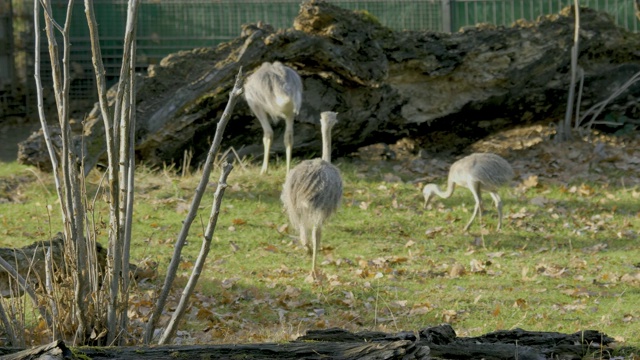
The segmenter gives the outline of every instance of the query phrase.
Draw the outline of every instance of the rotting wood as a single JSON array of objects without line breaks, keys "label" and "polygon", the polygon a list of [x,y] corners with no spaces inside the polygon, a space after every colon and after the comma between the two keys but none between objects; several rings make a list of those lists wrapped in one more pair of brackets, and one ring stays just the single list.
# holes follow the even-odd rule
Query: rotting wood
[{"label": "rotting wood", "polygon": [[[47,251],[51,250],[51,257],[54,269],[56,270],[64,269],[64,236],[60,231],[50,239],[38,241],[24,247],[16,248],[0,248],[0,256],[4,259],[21,275],[35,287],[38,287],[41,281],[44,282],[46,274],[45,258]],[[16,281],[4,270],[0,268],[0,296],[4,297],[17,296],[22,295],[22,291]],[[139,280],[146,278],[151,278],[156,276],[155,269],[150,268],[153,264],[146,265],[139,267],[131,263],[130,268],[130,273],[134,279]],[[107,250],[100,244],[96,242],[96,252],[99,269],[105,269]],[[55,277],[58,281],[62,274],[58,271]]]},{"label": "rotting wood", "polygon": [[[201,48],[169,55],[137,80],[137,102],[136,156],[149,165],[180,164],[186,151],[193,151],[193,166],[203,161],[218,118],[223,110],[239,66],[250,72],[265,61],[279,60],[299,71],[304,81],[303,106],[295,124],[294,154],[320,153],[319,113],[328,110],[338,112],[340,121],[334,132],[334,156],[347,155],[366,145],[383,142],[393,143],[402,138],[409,138],[420,148],[433,152],[456,151],[492,133],[521,125],[558,119],[564,112],[569,82],[570,50],[574,25],[572,7],[565,8],[561,13],[541,17],[535,22],[517,21],[510,27],[482,24],[449,34],[424,31],[391,31],[369,16],[343,9],[324,1],[312,0],[303,3],[292,28],[277,31],[265,23],[246,25],[240,37],[214,48]],[[580,52],[578,63],[584,70],[584,88],[581,103],[584,110],[607,97],[604,89],[615,89],[640,69],[640,35],[617,27],[608,14],[584,8],[581,12]],[[240,156],[249,155],[260,158],[262,150],[262,129],[243,100],[237,108],[225,134],[224,148],[234,147]],[[104,149],[104,139],[99,110],[93,108],[86,120],[84,159],[89,168],[98,161]],[[640,86],[634,86],[609,106],[617,115],[632,119],[640,117]],[[38,158],[37,135],[20,144],[19,162],[47,167]],[[280,125],[274,129],[273,151],[281,154],[283,129]]]},{"label": "rotting wood", "polygon": [[[166,359],[185,358],[246,359],[392,359],[417,360],[440,359],[482,359],[492,360],[515,359],[523,360],[554,359],[581,359],[592,353],[603,354],[602,360],[611,352],[612,338],[598,331],[590,330],[568,334],[553,332],[536,332],[519,329],[499,331],[476,337],[460,338],[449,324],[425,328],[415,333],[411,331],[392,333],[366,331],[353,333],[339,328],[309,331],[294,341],[285,343],[200,345],[178,346],[180,345],[158,346],[105,347],[73,348],[75,353],[95,360],[106,359]],[[0,354],[7,354],[11,349],[0,349]]]},{"label": "rotting wood", "polygon": [[12,353],[10,353],[11,349],[4,348],[0,348],[0,360],[29,360],[42,359],[53,360],[58,359],[62,360],[65,359],[77,359],[71,351],[65,344],[63,341],[59,340],[48,344],[36,347],[31,349],[27,349]]}]

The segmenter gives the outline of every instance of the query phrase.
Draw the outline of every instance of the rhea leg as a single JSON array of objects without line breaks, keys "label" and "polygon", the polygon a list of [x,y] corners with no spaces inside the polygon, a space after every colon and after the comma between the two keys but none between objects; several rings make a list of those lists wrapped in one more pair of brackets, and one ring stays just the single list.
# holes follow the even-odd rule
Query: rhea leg
[{"label": "rhea leg", "polygon": [[294,134],[293,125],[294,120],[292,116],[285,119],[285,124],[284,143],[286,151],[286,170],[287,174],[289,173],[292,155],[293,138]]},{"label": "rhea leg", "polygon": [[317,276],[315,268],[316,264],[317,254],[319,252],[321,239],[321,225],[314,225],[311,232],[312,242],[312,266],[311,275],[316,280]]},{"label": "rhea leg", "polygon": [[312,254],[312,250],[310,245],[308,241],[307,232],[307,230],[305,226],[301,225],[299,227],[300,241],[303,246],[306,247],[307,251],[308,254]]},{"label": "rhea leg", "polygon": [[498,223],[497,230],[501,230],[502,218],[502,202],[500,197],[499,194],[498,194],[494,192],[490,192],[490,194],[494,201],[495,205],[497,209],[498,217]]},{"label": "rhea leg", "polygon": [[265,174],[268,169],[270,150],[273,138],[273,131],[268,121],[269,120],[261,121],[260,122],[263,128],[263,137],[264,153],[263,162],[260,174]]},{"label": "rhea leg", "polygon": [[269,121],[269,117],[267,113],[258,106],[252,106],[253,104],[249,103],[250,107],[252,111],[258,119],[261,126],[263,130],[263,138],[264,152],[263,163],[262,168],[260,173],[263,174],[267,172],[268,167],[269,155],[273,137],[273,131]]},{"label": "rhea leg", "polygon": [[479,214],[481,220],[482,214],[481,215],[482,210],[481,209],[482,201],[480,193],[480,183],[478,182],[474,182],[470,184],[469,183],[469,188],[473,195],[475,200],[475,206],[474,211],[471,218],[464,228],[465,231],[467,231],[477,215]]}]

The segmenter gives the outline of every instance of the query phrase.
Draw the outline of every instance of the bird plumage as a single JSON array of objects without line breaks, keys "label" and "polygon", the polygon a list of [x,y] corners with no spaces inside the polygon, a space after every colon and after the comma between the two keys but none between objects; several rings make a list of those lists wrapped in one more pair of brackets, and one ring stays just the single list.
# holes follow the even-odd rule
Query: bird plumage
[{"label": "bird plumage", "polygon": [[335,166],[322,159],[305,160],[293,168],[285,183],[282,199],[287,208],[291,225],[297,228],[301,226],[308,229],[315,225],[324,223],[337,209],[342,195],[342,184],[340,172]]},{"label": "bird plumage", "polygon": [[[281,195],[281,199],[288,214],[291,225],[299,230],[302,244],[308,248],[312,255],[312,276],[316,278],[315,266],[321,240],[321,228],[325,221],[338,209],[343,194],[343,184],[340,172],[330,161],[331,129],[337,121],[335,112],[322,112],[321,117],[321,123],[323,144],[322,159],[304,160],[290,171],[286,178]],[[307,234],[309,230],[311,234],[311,243],[308,242]]]},{"label": "bird plumage", "polygon": [[510,164],[503,158],[498,155],[491,153],[474,153],[455,162],[451,167],[449,171],[447,186],[446,190],[442,190],[435,184],[427,184],[423,190],[423,195],[425,200],[424,205],[426,207],[434,194],[444,198],[448,198],[453,194],[456,185],[468,188],[472,193],[476,202],[473,215],[464,228],[467,231],[477,214],[481,213],[481,190],[487,190],[490,194],[496,206],[498,213],[498,229],[501,229],[502,217],[502,202],[500,197],[497,192],[497,188],[508,183],[514,176],[514,172]]},{"label": "bird plumage", "polygon": [[294,119],[299,113],[302,103],[302,80],[296,71],[277,61],[273,63],[265,62],[252,74],[248,77],[244,87],[245,98],[250,108],[258,119],[263,129],[264,158],[261,173],[265,173],[268,169],[269,154],[273,136],[273,131],[269,122],[276,124],[280,118],[285,119],[285,129],[284,140],[286,151],[286,160],[287,172],[289,172],[293,142],[293,125]]}]

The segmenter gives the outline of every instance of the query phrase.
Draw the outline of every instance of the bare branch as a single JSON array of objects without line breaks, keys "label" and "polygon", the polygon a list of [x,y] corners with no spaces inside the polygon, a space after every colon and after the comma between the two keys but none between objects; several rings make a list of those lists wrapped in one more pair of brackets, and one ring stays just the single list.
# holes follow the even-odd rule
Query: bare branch
[{"label": "bare branch", "polygon": [[579,43],[580,15],[579,0],[574,0],[574,5],[573,7],[575,20],[573,45],[571,49],[571,67],[570,69],[571,73],[568,97],[564,121],[558,128],[557,140],[562,141],[568,140],[572,138],[571,130],[571,124],[573,116],[573,111],[575,104],[575,91],[577,72],[577,66]]},{"label": "bare branch", "polygon": [[62,33],[63,31],[64,33],[63,27],[58,24],[53,17],[52,13],[51,12],[51,8],[47,6],[43,0],[40,0],[40,4],[41,4],[45,12],[45,16],[49,18],[51,22],[52,25]]},{"label": "bare branch", "polygon": [[[130,68],[132,59],[135,58],[133,42],[135,37],[135,30],[137,19],[138,0],[130,0],[128,4],[127,25],[126,24],[123,55],[119,81],[117,89],[112,132],[105,126],[105,132],[112,135],[111,141],[106,141],[110,146],[107,153],[109,161],[109,186],[111,199],[110,208],[109,250],[114,256],[110,257],[113,261],[108,272],[109,291],[107,315],[107,343],[112,344],[120,333],[126,329],[118,329],[118,324],[126,323],[126,311],[119,311],[120,305],[118,300],[121,287],[128,276],[128,271],[123,271],[124,234],[127,198],[127,192],[126,185],[128,181],[129,153],[130,146],[129,141],[131,136],[129,100],[134,89],[130,81],[132,72]],[[94,18],[92,9],[85,5],[88,20]],[[92,40],[92,48],[99,47],[99,43]],[[124,298],[128,294],[121,294]],[[115,149],[119,146],[119,152]]]},{"label": "bare branch", "polygon": [[7,273],[13,277],[24,291],[31,299],[35,308],[37,308],[40,314],[49,326],[51,323],[51,318],[44,306],[39,304],[36,293],[28,282],[5,260],[0,256],[0,268],[4,269]]},{"label": "bare branch", "polygon": [[[38,112],[46,146],[49,153],[52,166],[56,190],[59,199],[63,199],[60,176],[58,166],[58,158],[53,145],[51,138],[44,111],[43,98],[43,91],[40,73],[40,66],[41,62],[40,55],[41,54],[40,47],[40,20],[39,11],[40,7],[37,2],[34,2],[34,15],[35,41],[34,76],[36,85],[37,103]],[[62,212],[61,210],[63,223],[66,223],[66,213],[64,210],[64,206],[61,202]]]},{"label": "bare branch", "polygon": [[[51,251],[50,247],[45,254],[45,288],[50,299],[49,303],[51,308],[52,316],[52,320],[57,323],[57,319],[59,319],[59,313],[56,301],[54,298],[55,293],[53,276],[54,277],[53,265]],[[58,340],[58,328],[56,324],[51,325],[54,340]]]},{"label": "bare branch", "polygon": [[217,125],[215,135],[203,168],[203,174],[197,187],[190,207],[186,218],[185,219],[174,248],[174,253],[168,268],[163,287],[157,301],[153,312],[147,323],[144,336],[144,344],[150,343],[158,320],[163,310],[170,290],[176,275],[180,259],[181,252],[187,238],[190,227],[196,216],[198,208],[205,191],[212,169],[215,156],[219,151],[224,131],[229,120],[238,97],[242,94],[242,86],[243,82],[242,67],[238,72],[234,86],[229,95],[229,100],[220,120]]},{"label": "bare branch", "polygon": [[24,346],[24,337],[17,337],[10,320],[5,310],[4,306],[0,301],[0,320],[4,328],[3,328],[8,338],[10,345],[15,346]]},{"label": "bare branch", "polygon": [[212,238],[215,230],[224,192],[227,186],[227,178],[233,168],[232,164],[226,162],[223,166],[222,172],[214,197],[211,213],[209,219],[208,225],[204,234],[201,249],[188,282],[183,290],[179,303],[174,312],[163,334],[158,343],[161,345],[170,341],[175,335],[178,326],[187,308],[190,297],[192,295],[200,275],[209,252]]},{"label": "bare branch", "polygon": [[[53,87],[56,100],[58,117],[62,138],[62,148],[59,155],[60,165],[56,159],[52,144],[47,144],[56,178],[56,184],[62,210],[64,230],[66,238],[65,245],[68,249],[67,253],[74,261],[68,262],[74,266],[76,271],[72,271],[76,288],[74,304],[75,314],[78,324],[78,333],[82,334],[87,328],[87,305],[86,267],[80,262],[86,260],[86,250],[84,246],[84,210],[81,198],[80,184],[77,176],[76,157],[72,148],[71,133],[69,120],[70,58],[70,43],[69,38],[73,0],[68,1],[67,6],[65,24],[62,30],[52,17],[51,0],[41,0],[41,4],[45,11],[45,24],[53,77]],[[36,28],[36,56],[39,56],[39,6],[39,2],[34,2],[34,12]],[[59,51],[54,28],[62,31],[63,51],[62,66],[59,61]],[[36,78],[40,93],[38,101],[41,104],[41,86],[39,72],[39,57],[37,64]],[[47,123],[41,110],[41,124],[46,137],[50,137],[47,131]],[[59,165],[62,172],[56,173]]]},{"label": "bare branch", "polygon": [[109,283],[109,291],[107,309],[108,343],[112,343],[114,335],[117,331],[115,327],[116,321],[116,307],[119,275],[113,275],[116,269],[120,271],[120,260],[118,254],[112,252],[119,248],[118,213],[119,202],[118,173],[118,153],[116,149],[116,138],[115,133],[120,128],[114,127],[114,123],[108,108],[109,107],[106,92],[105,70],[103,65],[97,24],[92,0],[84,0],[85,12],[91,40],[92,58],[95,74],[99,101],[104,123],[108,161],[109,205],[109,250],[112,254],[108,258],[113,261],[108,272],[111,276]]},{"label": "bare branch", "polygon": [[[640,72],[636,72],[628,81],[626,81],[623,85],[619,87],[608,97],[604,100],[594,105],[587,110],[578,121],[578,126],[583,126],[588,129],[592,127],[596,121],[597,118],[608,104],[614,99],[624,92],[631,86],[640,80]],[[583,121],[591,114],[591,120],[586,124],[582,125]]]},{"label": "bare branch", "polygon": [[[50,16],[45,16],[45,26],[47,38],[49,46],[49,53],[52,71],[52,76],[54,88],[54,93],[56,100],[58,115],[61,118],[61,110],[60,105],[62,101],[61,98],[61,90],[62,76],[59,61],[59,55],[58,57],[59,50],[56,38],[55,36],[53,20]],[[46,14],[51,14],[51,0],[41,0]]]}]

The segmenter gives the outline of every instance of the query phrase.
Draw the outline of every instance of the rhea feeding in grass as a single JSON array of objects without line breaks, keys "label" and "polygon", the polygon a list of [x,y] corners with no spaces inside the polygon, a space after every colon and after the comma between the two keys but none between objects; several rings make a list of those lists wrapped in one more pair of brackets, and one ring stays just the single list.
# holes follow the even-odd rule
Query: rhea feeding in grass
[{"label": "rhea feeding in grass", "polygon": [[248,77],[244,87],[245,98],[250,108],[260,122],[263,132],[264,153],[261,174],[267,173],[268,168],[269,154],[273,138],[273,130],[269,122],[277,123],[281,117],[285,119],[285,125],[284,142],[286,150],[286,163],[287,173],[289,172],[292,153],[293,139],[293,125],[294,119],[299,113],[302,102],[302,80],[296,71],[277,61],[273,63],[264,62],[257,71]]},{"label": "rhea feeding in grass", "polygon": [[425,199],[424,206],[426,207],[434,194],[444,198],[449,198],[453,193],[456,185],[465,187],[469,189],[473,195],[475,200],[475,207],[471,218],[464,228],[466,232],[475,218],[479,213],[481,218],[481,208],[482,204],[481,193],[482,190],[487,190],[494,201],[498,214],[498,224],[497,229],[500,230],[502,222],[502,201],[497,191],[499,187],[504,185],[510,181],[514,176],[513,170],[510,164],[503,158],[498,155],[491,153],[474,153],[453,163],[449,171],[447,186],[446,190],[442,191],[436,184],[427,184],[422,191]]},{"label": "rhea feeding in grass", "polygon": [[[336,211],[340,203],[343,191],[343,184],[340,172],[331,162],[331,130],[337,122],[337,114],[333,112],[323,112],[320,118],[322,138],[322,158],[303,161],[291,170],[286,179],[281,196],[281,199],[288,214],[291,225],[299,230],[301,244],[305,245],[312,256],[311,274],[313,278],[318,277],[315,270],[317,256],[321,243],[321,229],[326,220]],[[311,236],[310,243],[308,238],[309,232]]]}]

